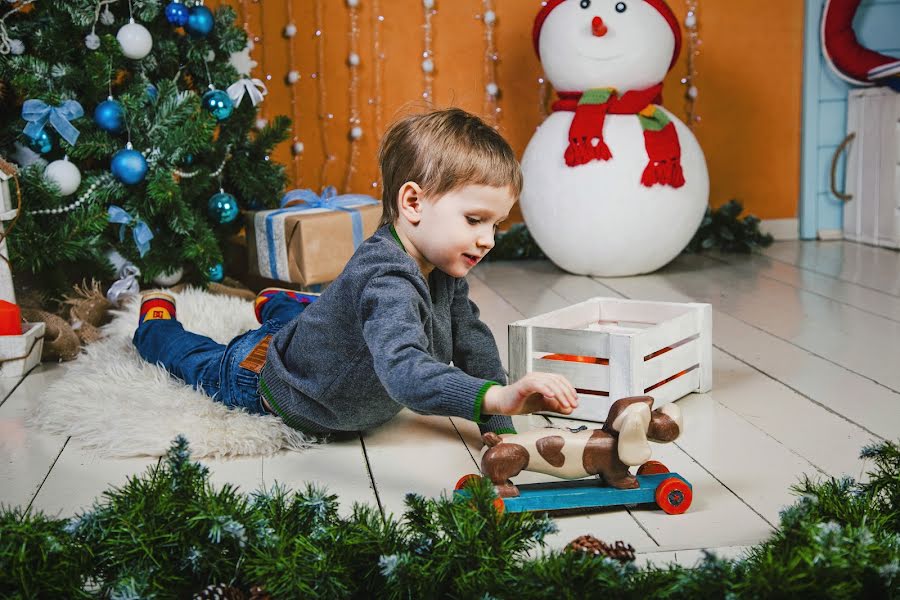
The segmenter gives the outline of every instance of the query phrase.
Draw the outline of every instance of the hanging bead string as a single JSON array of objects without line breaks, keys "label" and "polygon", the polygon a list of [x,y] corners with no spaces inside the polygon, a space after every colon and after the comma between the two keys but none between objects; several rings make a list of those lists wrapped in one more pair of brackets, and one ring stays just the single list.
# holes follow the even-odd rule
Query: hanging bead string
[{"label": "hanging bead string", "polygon": [[484,113],[489,124],[498,129],[500,125],[501,108],[499,104],[500,91],[498,85],[497,67],[499,59],[499,55],[494,38],[494,33],[497,17],[494,8],[493,0],[483,0],[484,13],[480,16],[484,26],[485,47],[483,73],[485,90]]},{"label": "hanging bead string", "polygon": [[359,68],[361,60],[359,52],[359,40],[360,36],[359,19],[359,0],[346,0],[349,16],[349,29],[348,34],[350,51],[347,60],[350,73],[349,96],[349,147],[349,154],[343,186],[344,193],[349,193],[352,177],[355,172],[359,154],[359,141],[363,135],[361,124],[359,100]]},{"label": "hanging bead string", "polygon": [[286,76],[286,82],[290,90],[290,99],[293,137],[291,150],[293,158],[293,181],[295,186],[299,186],[302,180],[301,162],[304,149],[304,145],[299,139],[299,130],[300,116],[297,87],[301,76],[297,67],[294,41],[297,31],[293,11],[293,0],[286,0],[286,10],[288,22],[283,31],[284,36],[287,40],[288,52],[288,66],[289,70]]},{"label": "hanging bead string", "polygon": [[686,124],[690,127],[701,121],[701,117],[696,113],[695,104],[698,94],[696,83],[697,72],[695,62],[700,53],[699,47],[703,44],[699,34],[699,21],[698,16],[699,0],[686,0],[687,11],[684,23],[688,33],[687,38],[687,75],[680,81],[685,87],[685,104]]},{"label": "hanging bead string", "polygon": [[113,177],[111,173],[104,173],[98,177],[84,193],[80,195],[76,201],[68,205],[49,209],[30,210],[29,213],[35,215],[60,214],[69,212],[81,206],[90,199],[101,185],[107,185],[113,181]]},{"label": "hanging bead string", "polygon": [[324,188],[327,184],[327,175],[329,164],[335,160],[336,156],[330,153],[328,145],[328,123],[335,115],[325,112],[327,104],[325,78],[324,29],[323,0],[316,0],[315,9],[316,30],[314,35],[317,47],[316,58],[316,72],[312,74],[312,78],[316,80],[318,93],[318,118],[320,122],[320,133],[323,156],[320,177],[320,185]]},{"label": "hanging bead string", "polygon": [[424,85],[423,98],[431,108],[434,102],[433,91],[434,72],[435,68],[433,48],[433,28],[432,21],[433,17],[436,13],[435,4],[435,0],[423,0],[424,18],[423,30],[424,36],[424,45],[422,67],[424,79]]},{"label": "hanging bead string", "polygon": [[[21,54],[22,44],[20,40],[14,40],[9,38],[5,23],[6,19],[28,6],[37,0],[26,0],[21,4],[15,7],[1,17],[0,18],[0,53],[5,55],[11,52],[15,54]],[[14,42],[19,42],[15,45],[20,47],[19,51],[13,52],[14,46]]]},{"label": "hanging bead string", "polygon": [[548,108],[549,103],[552,92],[552,88],[546,78],[545,74],[543,72],[537,79],[539,86],[538,98],[539,112],[543,120],[544,119],[549,116],[550,112]]},{"label": "hanging bead string", "polygon": [[[258,4],[259,8],[258,12],[259,16],[259,34],[254,36],[254,46],[259,45],[260,49],[260,65],[266,68],[268,64],[266,57],[266,53],[265,32],[264,28],[265,22],[264,3],[260,0],[252,0],[254,4]],[[269,122],[266,116],[267,110],[267,103],[262,103],[257,114],[256,127],[259,130],[263,129]],[[266,83],[271,82],[272,78],[271,73],[266,73],[264,77]]]},{"label": "hanging bead string", "polygon": [[[381,44],[381,38],[384,20],[384,15],[381,15],[380,0],[371,0],[372,19],[371,20],[372,28],[373,48],[374,70],[372,84],[372,96],[369,100],[369,104],[373,106],[374,112],[374,134],[377,140],[381,139],[383,123],[383,109],[382,102],[383,96],[384,54]],[[377,177],[371,183],[373,190],[378,188],[380,183]]]},{"label": "hanging bead string", "polygon": [[[232,146],[229,144],[226,148],[224,158],[216,170],[210,173],[210,178],[218,178],[222,173],[226,164],[232,157],[231,152]],[[185,172],[175,168],[172,172],[180,178],[189,179],[199,175],[202,171],[199,169],[189,172]]]}]

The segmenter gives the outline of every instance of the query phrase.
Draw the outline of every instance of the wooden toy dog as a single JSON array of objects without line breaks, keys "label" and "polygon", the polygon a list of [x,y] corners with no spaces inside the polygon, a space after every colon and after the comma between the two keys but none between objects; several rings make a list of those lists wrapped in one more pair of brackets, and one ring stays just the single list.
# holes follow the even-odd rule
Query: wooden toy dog
[{"label": "wooden toy dog", "polygon": [[482,457],[481,470],[494,484],[500,497],[517,497],[520,491],[509,481],[523,470],[539,472],[566,479],[577,479],[593,475],[600,475],[609,486],[620,489],[638,488],[638,481],[629,471],[629,467],[643,464],[651,457],[651,450],[648,441],[673,442],[682,432],[681,410],[675,405],[669,404],[651,411],[654,400],[651,396],[621,398],[612,405],[602,429],[577,431],[549,428],[501,437],[491,432],[484,434],[482,438],[488,448]]}]

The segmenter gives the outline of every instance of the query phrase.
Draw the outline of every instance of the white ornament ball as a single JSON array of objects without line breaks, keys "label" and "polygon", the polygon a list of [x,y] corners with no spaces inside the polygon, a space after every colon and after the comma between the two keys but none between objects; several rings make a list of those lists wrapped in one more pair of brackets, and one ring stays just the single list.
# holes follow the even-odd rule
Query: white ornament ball
[{"label": "white ornament ball", "polygon": [[499,86],[495,83],[491,82],[486,85],[486,90],[489,95],[493,97],[497,96],[499,93]]},{"label": "white ornament ball", "polygon": [[295,142],[292,146],[292,151],[294,155],[301,155],[304,151],[305,147],[303,143],[301,142]]},{"label": "white ornament ball", "polygon": [[147,56],[150,52],[152,48],[153,42],[150,32],[143,26],[134,22],[132,21],[120,28],[116,37],[120,44],[123,53],[127,58],[139,60]]},{"label": "white ornament ball", "polygon": [[491,25],[496,22],[496,13],[491,10],[486,11],[483,17],[484,23]]},{"label": "white ornament ball", "polygon": [[359,66],[361,61],[359,54],[355,53],[351,53],[348,57],[348,63],[352,66]]},{"label": "white ornament ball", "polygon": [[104,25],[108,26],[113,24],[115,20],[114,14],[110,11],[108,5],[105,10],[101,13],[100,18],[100,22]]},{"label": "white ornament ball", "polygon": [[292,70],[287,73],[286,80],[291,84],[295,84],[299,80],[300,76],[299,72],[295,70]]},{"label": "white ornament ball", "polygon": [[255,126],[257,130],[263,130],[268,125],[268,121],[264,118],[258,118],[255,122]]},{"label": "white ornament ball", "polygon": [[348,7],[354,8],[358,6],[359,4],[359,0],[346,0],[346,3]]},{"label": "white ornament ball", "polygon": [[422,70],[426,73],[431,73],[434,71],[435,67],[433,60],[429,59],[425,59],[422,63]]},{"label": "white ornament ball", "polygon": [[25,49],[25,45],[21,40],[17,39],[9,40],[10,53],[14,55],[20,55],[24,53]]},{"label": "white ornament ball", "polygon": [[212,49],[207,53],[206,58],[206,62],[210,63],[214,61],[216,57],[215,53]]},{"label": "white ornament ball", "polygon": [[423,5],[425,9],[430,9],[434,8],[435,3],[434,0],[423,0]]},{"label": "white ornament ball", "polygon": [[153,282],[162,287],[169,287],[178,283],[182,278],[184,273],[183,268],[179,268],[172,271],[163,273],[154,277]]},{"label": "white ornament ball", "polygon": [[291,38],[295,36],[297,32],[297,28],[295,24],[290,23],[285,26],[283,31],[283,35],[288,38]]},{"label": "white ornament ball", "polygon": [[57,160],[50,163],[46,168],[44,174],[45,179],[56,184],[59,187],[61,195],[66,196],[70,195],[76,191],[80,185],[81,181],[81,174],[78,168],[73,164],[67,160]]},{"label": "white ornament ball", "polygon": [[100,47],[101,41],[98,35],[92,33],[85,36],[85,45],[88,49],[92,50],[96,50]]},{"label": "white ornament ball", "polygon": [[696,86],[691,86],[688,90],[687,94],[689,98],[694,99],[698,98],[699,92]]},{"label": "white ornament ball", "polygon": [[351,129],[350,133],[350,137],[354,140],[359,140],[363,135],[363,131],[361,127],[357,126],[356,126]]}]

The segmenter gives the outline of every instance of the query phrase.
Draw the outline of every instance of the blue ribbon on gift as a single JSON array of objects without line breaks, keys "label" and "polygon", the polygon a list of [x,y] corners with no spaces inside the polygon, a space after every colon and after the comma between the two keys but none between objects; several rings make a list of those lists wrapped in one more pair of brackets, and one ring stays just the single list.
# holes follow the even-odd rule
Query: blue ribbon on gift
[{"label": "blue ribbon on gift", "polygon": [[273,211],[266,216],[266,229],[270,271],[274,279],[282,278],[278,272],[274,240],[274,217],[289,212],[303,212],[315,209],[340,210],[350,213],[352,224],[352,230],[354,250],[363,242],[363,227],[362,216],[354,206],[367,205],[377,205],[378,201],[370,196],[359,194],[352,194],[338,195],[334,186],[327,186],[320,195],[309,189],[293,190],[285,194],[280,203],[281,209]]},{"label": "blue ribbon on gift", "polygon": [[139,219],[135,219],[126,211],[120,207],[112,204],[108,209],[109,222],[120,224],[119,236],[121,241],[124,241],[125,231],[126,225],[133,225],[132,230],[134,242],[139,251],[141,258],[150,250],[150,240],[153,240],[154,235],[148,225]]},{"label": "blue ribbon on gift", "polygon": [[30,138],[37,138],[45,126],[49,122],[69,144],[75,145],[80,133],[69,121],[82,117],[84,113],[83,107],[76,100],[67,100],[58,106],[53,107],[40,100],[30,99],[24,102],[22,110],[22,118],[28,122],[23,132]]}]

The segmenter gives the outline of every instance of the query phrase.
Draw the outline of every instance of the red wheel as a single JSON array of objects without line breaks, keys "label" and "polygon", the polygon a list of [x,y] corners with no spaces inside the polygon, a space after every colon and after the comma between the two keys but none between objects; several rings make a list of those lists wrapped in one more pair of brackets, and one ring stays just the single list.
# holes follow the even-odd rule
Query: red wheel
[{"label": "red wheel", "polygon": [[692,502],[692,489],[683,481],[675,477],[671,477],[666,479],[658,485],[655,491],[655,498],[656,502],[661,509],[668,514],[682,514],[689,508]]},{"label": "red wheel", "polygon": [[638,468],[637,475],[665,474],[670,472],[664,464],[658,461],[651,460],[646,462]]},{"label": "red wheel", "polygon": [[463,476],[459,479],[455,485],[454,490],[455,491],[464,489],[471,482],[481,479],[481,476],[476,474],[468,474]]}]

